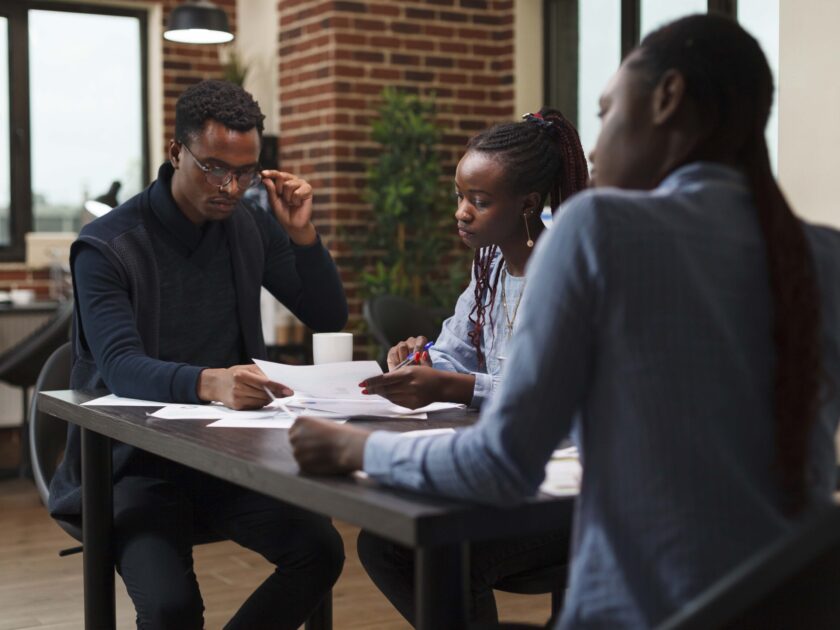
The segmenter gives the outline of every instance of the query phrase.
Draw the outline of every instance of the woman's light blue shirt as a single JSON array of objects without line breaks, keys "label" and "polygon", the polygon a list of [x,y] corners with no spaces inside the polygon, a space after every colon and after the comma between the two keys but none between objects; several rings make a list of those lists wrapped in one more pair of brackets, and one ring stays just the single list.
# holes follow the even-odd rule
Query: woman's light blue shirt
[{"label": "woman's light blue shirt", "polygon": [[[365,448],[364,470],[382,482],[476,501],[509,504],[536,493],[553,447],[574,428],[580,436],[584,471],[577,511],[574,553],[561,628],[642,628],[655,625],[743,559],[794,527],[784,514],[772,469],[774,455],[772,306],[765,247],[750,192],[741,173],[718,164],[694,163],[674,171],[652,192],[599,189],[579,194],[563,208],[551,230],[540,240],[528,270],[528,284],[498,390],[475,426],[451,436],[408,438],[385,432],[372,433]],[[805,225],[819,277],[823,314],[823,368],[829,384],[811,437],[808,479],[812,510],[830,502],[835,483],[834,437],[840,410],[840,234],[835,230]]]},{"label": "woman's light blue shirt", "polygon": [[[476,302],[475,295],[475,277],[457,301],[454,314],[443,322],[442,329],[429,353],[434,368],[449,371],[475,375],[475,382],[471,406],[479,408],[491,397],[498,384],[509,336],[507,327],[509,318],[515,329],[518,315],[516,308],[525,285],[525,276],[516,277],[505,273],[500,278],[492,302],[489,289],[483,297],[486,306],[485,325],[482,331],[482,351],[485,356],[485,363],[480,366],[476,349],[468,334],[473,328],[470,316]],[[495,278],[499,264],[505,265],[501,255],[497,253],[491,265],[490,278]],[[502,286],[504,282],[507,308],[502,305]]]}]

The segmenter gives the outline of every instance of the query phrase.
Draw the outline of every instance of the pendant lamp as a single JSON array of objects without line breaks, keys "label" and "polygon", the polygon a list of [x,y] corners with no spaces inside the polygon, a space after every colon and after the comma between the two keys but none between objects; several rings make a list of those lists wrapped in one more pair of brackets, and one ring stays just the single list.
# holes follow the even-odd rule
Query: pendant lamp
[{"label": "pendant lamp", "polygon": [[166,40],[179,43],[202,44],[217,44],[229,42],[234,39],[228,23],[227,15],[224,11],[208,0],[192,0],[184,3],[174,9],[170,14],[164,36]]}]

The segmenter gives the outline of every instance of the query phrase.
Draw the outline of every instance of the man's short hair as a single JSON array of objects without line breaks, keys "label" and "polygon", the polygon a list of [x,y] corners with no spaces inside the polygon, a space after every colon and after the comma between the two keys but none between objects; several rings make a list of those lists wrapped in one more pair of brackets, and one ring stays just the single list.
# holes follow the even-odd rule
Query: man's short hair
[{"label": "man's short hair", "polygon": [[207,120],[213,119],[230,129],[244,132],[255,128],[262,137],[264,116],[251,94],[231,82],[218,80],[205,80],[190,87],[183,92],[176,103],[175,138],[179,141],[184,141],[189,137],[194,137],[200,134]]}]

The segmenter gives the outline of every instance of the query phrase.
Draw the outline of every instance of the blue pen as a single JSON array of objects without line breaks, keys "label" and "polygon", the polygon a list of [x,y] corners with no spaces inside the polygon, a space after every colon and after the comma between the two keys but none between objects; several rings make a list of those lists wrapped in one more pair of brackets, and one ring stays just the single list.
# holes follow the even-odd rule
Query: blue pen
[{"label": "blue pen", "polygon": [[[394,367],[391,371],[402,368],[412,362],[415,358],[416,352],[412,352],[402,361]],[[429,349],[434,345],[434,341],[429,341],[423,346],[422,351],[425,351]]]}]

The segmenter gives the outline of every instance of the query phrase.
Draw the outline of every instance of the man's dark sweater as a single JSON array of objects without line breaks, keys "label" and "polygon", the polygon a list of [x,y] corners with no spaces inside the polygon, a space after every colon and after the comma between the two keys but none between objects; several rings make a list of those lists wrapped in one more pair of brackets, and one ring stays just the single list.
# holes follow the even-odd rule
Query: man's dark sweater
[{"label": "man's dark sweater", "polygon": [[[308,247],[295,246],[272,215],[244,200],[228,220],[195,226],[179,210],[169,192],[173,168],[167,163],[160,168],[158,180],[146,190],[83,229],[70,255],[76,294],[76,317],[74,329],[74,365],[70,384],[75,388],[105,388],[120,396],[172,402],[198,402],[197,385],[202,368],[227,367],[266,357],[259,311],[260,286],[264,286],[308,326],[317,331],[337,331],[347,322],[347,304],[335,265],[320,241]],[[80,467],[78,429],[71,424],[65,457],[51,484],[50,507],[53,514],[78,514],[80,509]],[[130,469],[134,474],[150,456],[121,443],[114,446],[114,479]]]}]

